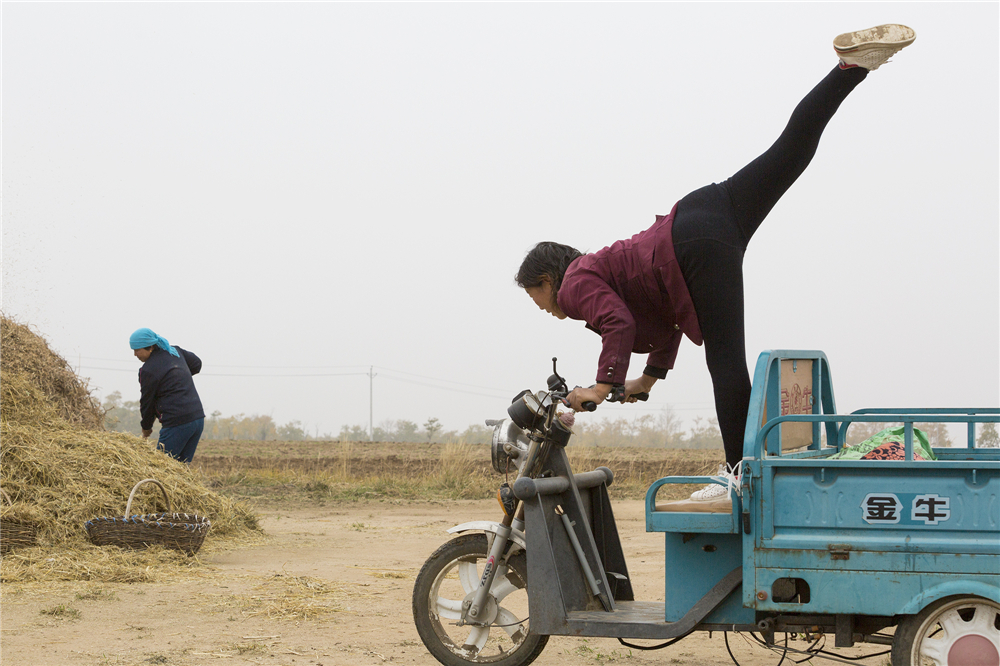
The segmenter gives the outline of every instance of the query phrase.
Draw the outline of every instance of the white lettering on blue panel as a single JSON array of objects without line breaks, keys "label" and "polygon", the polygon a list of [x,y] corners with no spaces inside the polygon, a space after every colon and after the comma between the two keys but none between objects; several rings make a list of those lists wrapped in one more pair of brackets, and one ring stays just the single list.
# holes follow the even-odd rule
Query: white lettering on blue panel
[{"label": "white lettering on blue panel", "polygon": [[887,493],[871,493],[866,496],[861,504],[863,511],[863,519],[870,524],[894,524],[899,523],[903,506],[895,494]]},{"label": "white lettering on blue panel", "polygon": [[921,520],[927,525],[936,525],[950,518],[950,498],[941,496],[934,494],[916,495],[912,502],[911,517],[915,520]]}]

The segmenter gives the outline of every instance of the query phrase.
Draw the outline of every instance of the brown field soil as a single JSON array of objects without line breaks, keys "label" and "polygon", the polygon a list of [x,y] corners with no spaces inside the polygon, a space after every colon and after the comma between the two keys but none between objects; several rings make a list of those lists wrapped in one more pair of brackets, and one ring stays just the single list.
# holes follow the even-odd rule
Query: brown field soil
[{"label": "brown field soil", "polygon": [[[300,666],[407,664],[430,665],[437,663],[421,644],[410,615],[412,586],[424,559],[449,537],[444,530],[455,524],[473,519],[496,518],[498,511],[493,500],[438,502],[362,502],[331,506],[293,506],[267,510],[262,520],[271,542],[243,550],[208,553],[203,558],[209,570],[201,577],[165,584],[117,584],[85,583],[4,585],[2,608],[2,664],[9,666],[254,664]],[[710,666],[731,664],[722,635],[697,633],[671,647],[653,652],[632,651],[610,638],[589,639],[553,637],[536,663],[540,666],[562,666],[611,663]],[[632,500],[615,503],[616,516],[637,599],[663,600],[662,536],[645,532],[642,502]],[[734,652],[743,666],[775,666],[780,657],[730,634]],[[849,655],[878,651],[870,649],[841,651]],[[864,662],[880,666],[885,656]],[[808,644],[795,640],[790,644],[801,649]]]},{"label": "brown field soil", "polygon": [[[386,497],[356,501],[339,499],[331,490],[305,490],[326,472],[307,471],[305,465],[332,460],[329,479],[344,471],[335,463],[345,448],[274,442],[254,447],[243,444],[205,442],[197,459],[209,481],[231,495],[252,495],[268,538],[262,543],[236,550],[224,550],[207,543],[198,557],[203,564],[188,575],[166,583],[109,583],[97,581],[54,583],[11,583],[3,585],[0,609],[0,659],[5,666],[260,664],[294,666],[393,664],[437,664],[420,642],[411,615],[412,585],[425,559],[449,537],[445,529],[469,520],[498,519],[500,513],[494,499],[403,500]],[[621,646],[616,640],[554,637],[536,662],[539,666],[619,664],[731,665],[722,634],[697,633],[662,651],[642,652]],[[637,599],[663,600],[663,535],[645,532],[643,502],[638,497],[615,500],[614,509]],[[427,460],[424,474],[433,476],[442,448],[429,445],[353,445],[348,461],[353,474],[386,475],[391,466],[410,467]],[[675,451],[610,452],[636,475],[648,474],[683,457]],[[774,666],[781,657],[730,633],[732,650],[743,666]],[[260,485],[251,491],[232,480],[232,472],[256,464],[265,473],[255,479]],[[870,647],[837,652],[851,656],[879,651]],[[882,656],[861,663],[882,666],[887,658]],[[289,469],[276,475],[275,460]],[[790,644],[803,650],[808,644],[800,640]],[[491,471],[493,489],[500,478]]]}]

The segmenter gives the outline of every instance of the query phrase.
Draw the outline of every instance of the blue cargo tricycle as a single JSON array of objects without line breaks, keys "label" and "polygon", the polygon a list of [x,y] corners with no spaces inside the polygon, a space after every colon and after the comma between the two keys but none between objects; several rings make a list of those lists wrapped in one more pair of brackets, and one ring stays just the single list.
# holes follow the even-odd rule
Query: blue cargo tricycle
[{"label": "blue cargo tricycle", "polygon": [[[632,648],[629,638],[665,641],[642,649],[665,647],[696,631],[748,632],[765,646],[848,663],[858,660],[818,647],[829,634],[837,648],[864,643],[891,647],[892,666],[1000,666],[1000,449],[976,446],[976,424],[1000,423],[1000,409],[869,409],[837,415],[828,359],[819,351],[765,351],[757,360],[740,474],[722,502],[657,502],[658,491],[671,484],[728,483],[717,477],[665,477],[654,482],[646,494],[646,529],[665,534],[665,602],[635,601],[607,490],[614,474],[606,467],[574,475],[565,452],[572,433],[557,411],[569,389],[554,367],[546,391],[524,391],[515,398],[504,420],[493,422],[492,458],[496,471],[517,474],[512,487],[500,489],[504,520],[467,522],[448,531],[458,535],[431,555],[417,576],[413,596],[413,615],[423,643],[441,663],[451,666],[482,663],[523,666],[538,657],[550,636],[615,637]],[[854,422],[902,424],[898,460],[843,459],[848,430]],[[915,423],[963,423],[968,433],[964,447],[926,450],[915,445]],[[787,646],[789,633],[817,639],[801,651]]]}]

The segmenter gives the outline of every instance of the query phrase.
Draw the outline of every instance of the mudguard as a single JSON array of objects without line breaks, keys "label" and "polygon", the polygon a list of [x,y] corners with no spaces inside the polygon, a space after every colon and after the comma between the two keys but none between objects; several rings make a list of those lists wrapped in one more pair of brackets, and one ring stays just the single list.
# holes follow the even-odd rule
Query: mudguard
[{"label": "mudguard", "polygon": [[[447,530],[448,534],[459,534],[471,531],[481,531],[487,533],[489,542],[491,544],[497,533],[500,523],[492,521],[483,521],[473,521],[457,525]],[[522,550],[526,550],[526,541],[524,532],[511,528],[510,540],[514,542]]]},{"label": "mudguard", "polygon": [[1000,603],[1000,588],[983,582],[975,581],[947,581],[923,591],[908,602],[898,613],[905,615],[914,615],[920,612],[923,608],[940,599],[951,596],[977,596]]}]

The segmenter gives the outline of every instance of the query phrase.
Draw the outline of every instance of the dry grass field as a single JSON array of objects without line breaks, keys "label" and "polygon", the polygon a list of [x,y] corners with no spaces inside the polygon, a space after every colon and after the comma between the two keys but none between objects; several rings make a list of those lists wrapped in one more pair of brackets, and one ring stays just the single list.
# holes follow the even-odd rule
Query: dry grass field
[{"label": "dry grass field", "polygon": [[[388,442],[317,442],[204,441],[200,444],[193,466],[204,475],[209,485],[225,494],[270,503],[279,503],[294,498],[308,497],[317,501],[341,501],[391,499],[414,500],[482,499],[494,496],[504,477],[491,469],[489,445],[396,443]],[[665,476],[714,474],[723,457],[722,451],[673,449],[572,447],[567,449],[575,472],[589,471],[603,465],[615,471],[615,480],[610,490],[613,498],[641,499],[652,480]],[[684,488],[673,491],[683,496]]]}]

